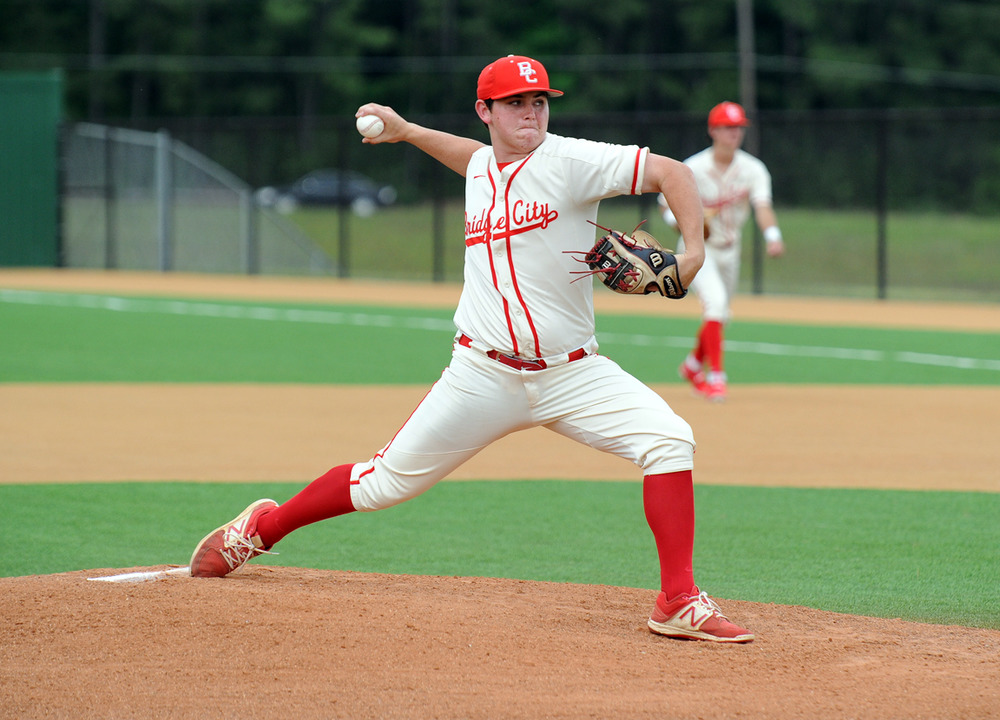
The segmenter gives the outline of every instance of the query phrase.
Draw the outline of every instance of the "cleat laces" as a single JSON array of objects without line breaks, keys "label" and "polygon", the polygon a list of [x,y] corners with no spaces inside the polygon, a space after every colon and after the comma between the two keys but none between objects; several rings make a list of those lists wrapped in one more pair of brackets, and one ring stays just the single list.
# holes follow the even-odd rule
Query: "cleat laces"
[{"label": "cleat laces", "polygon": [[705,592],[701,592],[694,601],[702,605],[714,615],[723,620],[730,621],[723,613],[719,605]]},{"label": "cleat laces", "polygon": [[277,555],[278,553],[262,549],[253,544],[252,540],[232,528],[225,533],[222,547],[219,552],[231,570],[235,570],[252,558],[260,554],[266,554]]}]

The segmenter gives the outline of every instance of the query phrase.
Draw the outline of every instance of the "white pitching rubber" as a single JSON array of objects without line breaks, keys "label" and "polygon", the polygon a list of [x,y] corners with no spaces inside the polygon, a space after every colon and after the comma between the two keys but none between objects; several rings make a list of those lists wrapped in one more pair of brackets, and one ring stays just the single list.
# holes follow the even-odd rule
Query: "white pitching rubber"
[{"label": "white pitching rubber", "polygon": [[94,581],[113,582],[144,582],[176,575],[186,576],[190,576],[190,566],[184,566],[167,570],[155,571],[147,571],[133,572],[115,575],[88,578],[88,580]]}]

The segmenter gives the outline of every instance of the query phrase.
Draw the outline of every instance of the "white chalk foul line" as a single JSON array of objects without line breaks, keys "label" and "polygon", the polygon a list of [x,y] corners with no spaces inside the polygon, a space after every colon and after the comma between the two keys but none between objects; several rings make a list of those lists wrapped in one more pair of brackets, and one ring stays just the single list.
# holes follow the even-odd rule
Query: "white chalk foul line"
[{"label": "white chalk foul line", "polygon": [[[456,329],[451,321],[438,318],[401,317],[384,314],[313,309],[283,308],[270,306],[232,305],[199,301],[145,299],[110,296],[0,289],[0,303],[69,307],[113,311],[278,322],[309,323],[435,331],[453,333]],[[788,357],[811,357],[866,362],[891,362],[937,366],[965,370],[980,370],[1000,372],[1000,360],[941,355],[907,351],[889,352],[878,350],[794,345],[726,340],[725,345],[726,352],[731,352]],[[599,332],[599,341],[634,346],[667,347],[685,349],[690,347],[692,338]]]},{"label": "white chalk foul line", "polygon": [[[804,346],[769,343],[725,340],[725,352],[732,352],[787,357],[822,358],[866,362],[895,362],[905,364],[931,365],[966,370],[982,370],[1000,372],[1000,360],[938,355],[905,351],[889,352],[878,350],[812,346]],[[689,349],[694,339],[687,337],[677,337],[599,333],[599,339],[603,342],[629,345],[667,347]]]},{"label": "white chalk foul line", "polygon": [[381,314],[314,309],[284,308],[269,306],[237,305],[196,301],[147,299],[0,289],[0,302],[30,305],[80,308],[130,313],[141,313],[245,320],[393,328],[455,332],[452,321],[436,318],[410,318]]},{"label": "white chalk foul line", "polygon": [[124,582],[127,583],[144,582],[164,578],[171,576],[190,576],[190,566],[184,566],[167,570],[155,571],[142,571],[119,574],[108,576],[102,576],[87,578],[91,581],[96,581],[120,583]]}]

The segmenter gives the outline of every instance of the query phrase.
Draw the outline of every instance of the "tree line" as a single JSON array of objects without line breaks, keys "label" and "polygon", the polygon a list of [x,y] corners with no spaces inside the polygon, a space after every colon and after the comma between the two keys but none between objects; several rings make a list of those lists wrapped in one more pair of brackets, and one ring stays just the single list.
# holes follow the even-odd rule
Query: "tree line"
[{"label": "tree line", "polygon": [[[66,117],[71,120],[138,122],[152,118],[269,116],[306,117],[350,114],[359,103],[375,99],[412,113],[469,113],[478,70],[496,57],[510,53],[533,55],[546,63],[554,86],[568,91],[560,106],[566,112],[702,112],[723,98],[738,99],[740,58],[735,0],[618,0],[612,4],[581,0],[536,0],[530,3],[501,3],[483,0],[402,0],[375,3],[345,0],[0,0],[0,71],[63,69]],[[756,68],[756,105],[762,110],[819,110],[833,108],[996,107],[1000,98],[1000,6],[992,0],[752,0],[753,52]]]}]

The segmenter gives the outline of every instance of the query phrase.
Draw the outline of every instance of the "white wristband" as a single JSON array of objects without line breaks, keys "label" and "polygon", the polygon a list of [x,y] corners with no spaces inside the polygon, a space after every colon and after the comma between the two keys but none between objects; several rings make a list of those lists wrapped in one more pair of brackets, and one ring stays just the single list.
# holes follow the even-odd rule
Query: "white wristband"
[{"label": "white wristband", "polygon": [[766,241],[770,243],[782,241],[783,237],[781,231],[777,225],[771,225],[763,231],[763,236]]}]

